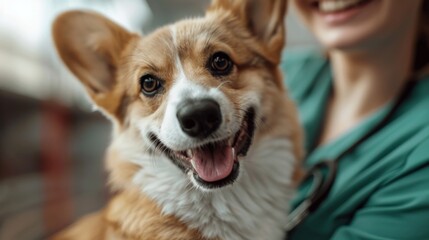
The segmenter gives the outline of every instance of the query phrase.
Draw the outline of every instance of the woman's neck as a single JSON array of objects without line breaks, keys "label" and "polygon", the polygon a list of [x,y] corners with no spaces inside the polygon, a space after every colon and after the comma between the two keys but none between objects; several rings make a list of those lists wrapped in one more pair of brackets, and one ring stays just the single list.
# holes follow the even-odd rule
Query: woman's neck
[{"label": "woman's neck", "polygon": [[401,39],[386,41],[389,44],[378,44],[378,46],[364,51],[336,50],[330,51],[329,54],[333,69],[333,93],[329,99],[325,119],[325,124],[319,140],[319,144],[323,144],[337,137],[355,126],[359,123],[366,117],[380,108],[393,99],[400,91],[411,71],[413,54],[414,38],[414,34],[412,32]]},{"label": "woman's neck", "polygon": [[342,103],[347,104],[347,108],[354,112],[355,116],[364,116],[378,108],[395,97],[402,87],[410,72],[411,66],[412,52],[402,46],[394,47],[392,47],[365,54],[353,53],[332,52],[330,57],[332,62],[333,70],[333,90],[332,101],[338,104]]}]

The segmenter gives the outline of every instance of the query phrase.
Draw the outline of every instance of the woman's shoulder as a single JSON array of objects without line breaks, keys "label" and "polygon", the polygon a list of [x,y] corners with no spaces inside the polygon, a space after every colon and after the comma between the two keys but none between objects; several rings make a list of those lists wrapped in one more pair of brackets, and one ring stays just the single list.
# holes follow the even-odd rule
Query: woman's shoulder
[{"label": "woman's shoulder", "polygon": [[293,63],[305,61],[326,61],[326,57],[323,51],[323,50],[315,48],[288,48],[283,52],[282,57],[283,62],[288,63]]},{"label": "woman's shoulder", "polygon": [[423,164],[428,165],[428,171],[429,169],[429,99],[429,75],[420,79],[404,107],[404,111],[401,117],[398,118],[398,123],[402,123],[408,125],[407,127],[403,126],[404,129],[410,128],[410,132],[415,133],[408,137],[410,139],[416,139],[414,147],[407,158],[404,166],[404,170],[412,169]]},{"label": "woman's shoulder", "polygon": [[[395,170],[386,175],[386,179],[384,185],[386,186],[398,181],[401,182],[407,179],[413,180],[417,177],[426,184],[429,184],[429,124],[426,126],[421,126],[418,131],[413,133],[408,140],[404,140],[404,144],[397,146],[398,150],[402,148],[404,149],[409,144],[410,149],[405,156],[397,159],[390,163]],[[425,180],[420,177],[423,172],[428,177]],[[390,167],[386,166],[386,170]],[[392,160],[395,160],[393,157]]]},{"label": "woman's shoulder", "polygon": [[286,49],[283,54],[281,66],[282,70],[286,73],[286,78],[293,78],[297,74],[307,74],[319,70],[328,62],[326,57],[321,50],[313,49]]},{"label": "woman's shoulder", "polygon": [[421,139],[415,146],[408,156],[403,167],[403,171],[406,172],[414,171],[417,168],[423,167],[423,166],[428,169],[428,174],[429,172],[429,122],[428,120],[428,125],[422,129],[421,130],[418,134],[422,136]]},{"label": "woman's shoulder", "polygon": [[319,90],[313,87],[318,84],[327,84],[331,78],[331,73],[329,63],[326,56],[320,50],[298,49],[287,49],[283,54],[281,68],[285,75],[285,80],[284,82],[293,99],[299,102],[307,96],[313,93],[312,90]]}]

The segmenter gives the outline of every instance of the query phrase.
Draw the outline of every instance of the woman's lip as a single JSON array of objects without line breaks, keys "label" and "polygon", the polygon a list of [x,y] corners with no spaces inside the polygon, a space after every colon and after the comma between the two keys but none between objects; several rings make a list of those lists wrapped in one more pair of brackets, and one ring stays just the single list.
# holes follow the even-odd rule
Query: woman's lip
[{"label": "woman's lip", "polygon": [[361,5],[350,8],[345,10],[334,12],[327,13],[325,12],[321,12],[320,10],[316,9],[315,10],[319,18],[324,22],[329,25],[337,25],[348,22],[349,21],[361,13],[363,10],[374,2],[374,0],[371,0]]},{"label": "woman's lip", "polygon": [[350,9],[338,12],[328,13],[323,13],[319,11],[318,14],[323,20],[326,23],[330,25],[334,25],[343,23],[348,21],[358,15],[361,10],[362,7],[356,7]]}]

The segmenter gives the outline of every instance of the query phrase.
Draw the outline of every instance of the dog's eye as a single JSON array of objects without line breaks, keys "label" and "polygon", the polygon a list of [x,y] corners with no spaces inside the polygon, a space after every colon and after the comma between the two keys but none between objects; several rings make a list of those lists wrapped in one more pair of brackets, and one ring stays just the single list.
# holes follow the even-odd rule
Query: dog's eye
[{"label": "dog's eye", "polygon": [[140,78],[140,82],[141,90],[145,96],[151,97],[158,93],[162,87],[161,81],[153,76],[151,75],[145,75]]},{"label": "dog's eye", "polygon": [[216,52],[211,58],[209,64],[210,71],[211,71],[213,75],[226,75],[230,73],[232,69],[233,65],[233,64],[230,58],[226,53],[222,52]]}]

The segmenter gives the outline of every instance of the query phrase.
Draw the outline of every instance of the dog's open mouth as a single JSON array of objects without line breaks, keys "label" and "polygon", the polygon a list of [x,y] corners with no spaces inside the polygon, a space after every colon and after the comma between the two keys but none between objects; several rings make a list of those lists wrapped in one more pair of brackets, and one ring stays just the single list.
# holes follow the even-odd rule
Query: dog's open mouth
[{"label": "dog's open mouth", "polygon": [[155,147],[160,150],[165,154],[180,168],[186,173],[191,171],[195,180],[202,186],[206,188],[219,188],[233,183],[238,178],[240,165],[238,158],[246,155],[252,142],[255,125],[255,112],[253,108],[250,108],[243,119],[239,130],[234,136],[218,141],[211,142],[192,149],[188,149],[183,151],[175,151],[165,146],[157,136],[153,133],[149,134],[149,139],[153,142]]}]

